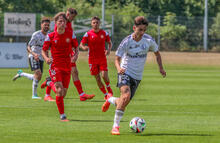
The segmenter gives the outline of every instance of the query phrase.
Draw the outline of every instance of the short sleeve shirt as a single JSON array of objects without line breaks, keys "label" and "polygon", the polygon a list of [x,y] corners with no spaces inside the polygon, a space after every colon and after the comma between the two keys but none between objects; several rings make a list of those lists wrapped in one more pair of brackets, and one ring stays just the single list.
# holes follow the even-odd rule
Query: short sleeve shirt
[{"label": "short sleeve shirt", "polygon": [[106,59],[105,52],[105,42],[109,42],[110,40],[109,34],[105,31],[103,30],[99,30],[99,32],[95,33],[94,30],[89,30],[91,31],[86,32],[84,36],[83,37],[81,42],[84,44],[88,44],[89,50],[89,61],[91,62],[95,62],[101,60]]},{"label": "short sleeve shirt", "polygon": [[125,73],[137,80],[141,80],[142,79],[142,75],[144,68],[144,66],[146,62],[147,54],[150,48],[153,52],[157,52],[158,51],[158,47],[156,43],[153,38],[149,35],[145,34],[143,35],[141,40],[137,42],[132,38],[132,34],[128,36],[120,43],[120,44],[116,52],[116,56],[118,56],[122,58],[121,62],[120,67],[126,69]]},{"label": "short sleeve shirt", "polygon": [[[41,52],[44,42],[44,41],[46,37],[46,35],[44,35],[41,31],[41,30],[34,32],[32,35],[31,39],[28,44],[31,48],[31,50],[35,53],[39,55],[39,59],[43,61],[43,56],[42,58]],[[29,57],[33,57],[34,56],[30,53],[29,52]]]},{"label": "short sleeve shirt", "polygon": [[71,69],[70,63],[71,61],[71,57],[72,47],[77,47],[78,45],[78,43],[75,43],[75,38],[76,38],[74,33],[66,30],[64,34],[58,34],[57,31],[51,32],[53,33],[48,34],[43,46],[43,50],[47,51],[50,47],[51,49],[51,55],[53,60],[51,66],[58,68],[65,71],[70,71]]}]

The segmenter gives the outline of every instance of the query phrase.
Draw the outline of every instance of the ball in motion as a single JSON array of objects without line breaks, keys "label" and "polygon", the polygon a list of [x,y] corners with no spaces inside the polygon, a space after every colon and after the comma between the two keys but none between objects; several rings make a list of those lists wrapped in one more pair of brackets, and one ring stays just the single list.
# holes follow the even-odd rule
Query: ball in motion
[{"label": "ball in motion", "polygon": [[134,117],[130,122],[130,124],[129,125],[131,130],[136,133],[140,133],[143,132],[146,127],[146,123],[145,120],[139,117]]}]

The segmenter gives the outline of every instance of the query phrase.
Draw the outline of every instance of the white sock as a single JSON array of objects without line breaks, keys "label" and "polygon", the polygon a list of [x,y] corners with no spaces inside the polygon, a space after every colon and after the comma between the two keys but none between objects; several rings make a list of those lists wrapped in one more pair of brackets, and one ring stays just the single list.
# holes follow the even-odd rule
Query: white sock
[{"label": "white sock", "polygon": [[23,71],[20,75],[20,76],[28,78],[29,80],[33,80],[34,76],[33,74],[25,73]]},{"label": "white sock", "polygon": [[122,117],[123,117],[124,111],[120,110],[116,110],[115,113],[114,121],[113,128],[118,127],[119,127],[119,124]]},{"label": "white sock", "polygon": [[38,83],[39,81],[34,78],[33,77],[32,89],[32,93],[33,97],[35,95],[37,95],[37,91]]},{"label": "white sock", "polygon": [[108,101],[110,103],[114,105],[115,105],[116,99],[119,99],[117,98],[112,96],[112,97],[109,98]]},{"label": "white sock", "polygon": [[49,94],[45,94],[45,97],[50,96]]}]

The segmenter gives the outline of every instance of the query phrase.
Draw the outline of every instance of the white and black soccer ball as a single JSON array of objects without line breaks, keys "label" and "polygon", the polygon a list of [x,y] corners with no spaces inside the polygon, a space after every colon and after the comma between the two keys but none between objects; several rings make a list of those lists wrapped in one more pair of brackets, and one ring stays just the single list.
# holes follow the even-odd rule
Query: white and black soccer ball
[{"label": "white and black soccer ball", "polygon": [[132,131],[136,133],[140,133],[143,132],[146,127],[146,123],[145,120],[139,117],[134,117],[130,122],[129,126]]}]

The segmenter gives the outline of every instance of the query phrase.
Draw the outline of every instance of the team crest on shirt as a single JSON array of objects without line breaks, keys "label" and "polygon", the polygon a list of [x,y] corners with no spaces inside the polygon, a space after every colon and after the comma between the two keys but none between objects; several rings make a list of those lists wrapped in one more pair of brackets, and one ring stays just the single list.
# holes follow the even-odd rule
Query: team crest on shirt
[{"label": "team crest on shirt", "polygon": [[104,37],[104,35],[101,35],[102,40]]},{"label": "team crest on shirt", "polygon": [[57,43],[57,40],[55,40],[55,43]]},{"label": "team crest on shirt", "polygon": [[56,80],[56,77],[54,75],[53,80]]},{"label": "team crest on shirt", "polygon": [[70,41],[70,39],[68,38],[66,38],[66,42],[69,43]]}]

